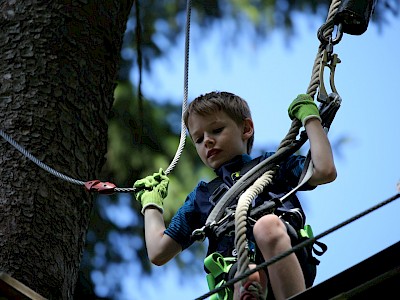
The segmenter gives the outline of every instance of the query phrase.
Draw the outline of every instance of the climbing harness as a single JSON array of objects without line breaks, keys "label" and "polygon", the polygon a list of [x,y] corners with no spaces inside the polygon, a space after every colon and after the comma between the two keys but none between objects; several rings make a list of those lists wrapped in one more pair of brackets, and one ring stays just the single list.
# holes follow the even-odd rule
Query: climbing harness
[{"label": "climbing harness", "polygon": [[[207,283],[210,291],[219,288],[218,293],[212,294],[210,298],[212,300],[230,300],[233,296],[233,289],[226,284],[234,279],[237,271],[238,263],[237,257],[225,257],[218,252],[214,252],[206,257],[204,261],[204,268],[207,274],[206,277]],[[314,239],[314,235],[310,225],[306,225],[301,229],[298,231],[300,241],[304,241]],[[315,254],[319,256],[323,254],[327,250],[326,245],[316,240],[313,243],[321,249],[321,250],[316,249],[311,243],[304,246],[303,248],[310,247]],[[320,263],[314,256],[307,258],[316,265]],[[254,255],[251,261],[255,261]],[[219,289],[223,285],[227,285],[223,288]]]},{"label": "climbing harness", "polygon": [[268,260],[241,274],[236,275],[233,279],[231,279],[205,294],[195,299],[196,300],[200,300],[205,299],[229,287],[231,287],[236,283],[246,278],[252,274],[269,266],[293,253],[300,249],[310,245],[316,241],[324,237],[333,232],[338,230],[347,225],[388,204],[400,198],[400,183],[399,181],[397,194],[383,201],[344,221],[321,233],[311,238],[306,239],[302,242],[296,245],[290,249]]}]

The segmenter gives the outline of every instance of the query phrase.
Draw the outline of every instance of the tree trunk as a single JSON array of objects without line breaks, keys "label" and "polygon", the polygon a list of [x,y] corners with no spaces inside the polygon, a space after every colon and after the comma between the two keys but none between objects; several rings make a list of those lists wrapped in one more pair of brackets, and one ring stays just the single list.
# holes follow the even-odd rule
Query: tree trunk
[{"label": "tree trunk", "polygon": [[[103,164],[107,141],[107,120],[113,100],[113,94],[120,58],[120,52],[127,19],[133,0],[81,1],[27,1],[5,0],[0,3],[0,128],[42,162],[65,175],[83,181],[96,179]],[[82,186],[67,182],[38,167],[0,137],[0,270],[7,273],[48,299],[72,299],[85,239],[93,198]]]}]

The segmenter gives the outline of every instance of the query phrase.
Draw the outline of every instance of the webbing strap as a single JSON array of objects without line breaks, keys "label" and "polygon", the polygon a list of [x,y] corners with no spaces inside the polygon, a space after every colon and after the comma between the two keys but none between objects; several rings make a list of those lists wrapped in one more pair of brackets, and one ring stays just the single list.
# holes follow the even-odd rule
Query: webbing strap
[{"label": "webbing strap", "polygon": [[[328,249],[327,245],[319,241],[315,240],[313,244],[312,250],[314,254],[320,256],[324,254],[327,250]],[[304,228],[300,229],[298,234],[299,234],[300,239],[301,238],[311,239],[315,237],[314,236],[313,231],[310,225],[305,225]],[[317,246],[321,249],[320,250],[316,249],[315,246]],[[315,259],[318,263],[319,263],[319,261]]]},{"label": "webbing strap", "polygon": [[[215,289],[226,283],[226,279],[227,275],[232,266],[236,262],[236,258],[232,257],[228,257],[224,258],[220,253],[215,252],[206,257],[204,261],[204,267],[208,273],[206,276],[207,283],[210,291]],[[228,300],[233,299],[233,290],[228,287],[221,291],[211,296],[209,300]]]}]

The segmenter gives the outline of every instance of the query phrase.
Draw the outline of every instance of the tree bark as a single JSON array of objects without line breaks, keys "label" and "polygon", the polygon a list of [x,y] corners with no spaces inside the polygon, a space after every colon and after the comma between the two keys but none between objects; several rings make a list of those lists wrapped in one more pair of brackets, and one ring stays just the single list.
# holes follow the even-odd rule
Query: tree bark
[{"label": "tree bark", "polygon": [[[64,1],[5,0],[0,2],[0,128],[41,161],[52,168],[70,177],[84,181],[96,179],[104,162],[107,145],[107,120],[113,101],[113,95],[120,59],[122,41],[133,0],[81,1],[74,0]],[[7,273],[48,299],[72,299],[93,201],[93,197],[82,186],[67,182],[38,167],[0,137],[0,270]]]}]

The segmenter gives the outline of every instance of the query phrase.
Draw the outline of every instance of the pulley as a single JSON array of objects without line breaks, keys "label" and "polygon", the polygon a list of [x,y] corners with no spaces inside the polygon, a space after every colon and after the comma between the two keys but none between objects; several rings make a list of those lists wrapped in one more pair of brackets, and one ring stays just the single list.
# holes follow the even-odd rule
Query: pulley
[{"label": "pulley", "polygon": [[367,29],[369,22],[371,16],[374,10],[377,0],[343,0],[340,5],[336,14],[335,13],[334,21],[335,25],[342,24],[342,28],[343,32],[348,34],[355,35],[360,35],[364,33]]}]

